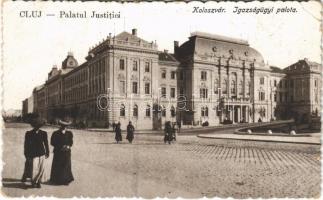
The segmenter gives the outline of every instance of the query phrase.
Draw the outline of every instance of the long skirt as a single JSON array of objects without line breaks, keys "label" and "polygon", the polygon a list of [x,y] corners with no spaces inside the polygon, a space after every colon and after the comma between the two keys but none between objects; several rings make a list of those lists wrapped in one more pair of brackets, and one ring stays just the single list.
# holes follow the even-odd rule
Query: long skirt
[{"label": "long skirt", "polygon": [[34,183],[42,183],[47,181],[45,171],[45,155],[42,156],[33,158],[27,158],[25,162],[25,166],[24,171],[23,178],[31,178],[31,181]]},{"label": "long skirt", "polygon": [[122,136],[121,132],[116,132],[115,139],[117,142],[122,141]]},{"label": "long skirt", "polygon": [[74,179],[71,168],[71,151],[58,151],[54,153],[52,165],[50,179],[51,182],[58,185],[67,185],[74,180]]},{"label": "long skirt", "polygon": [[134,138],[134,133],[132,132],[128,132],[126,138],[129,142],[132,142]]}]

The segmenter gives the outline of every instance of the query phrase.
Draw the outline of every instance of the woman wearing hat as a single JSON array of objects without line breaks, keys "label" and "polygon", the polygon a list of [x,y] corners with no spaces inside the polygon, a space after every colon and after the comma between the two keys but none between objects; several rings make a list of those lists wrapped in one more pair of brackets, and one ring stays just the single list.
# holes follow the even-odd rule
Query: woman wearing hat
[{"label": "woman wearing hat", "polygon": [[60,185],[67,185],[74,180],[74,179],[71,168],[71,148],[73,144],[73,135],[71,131],[67,130],[66,129],[67,126],[71,124],[71,122],[70,122],[59,120],[60,128],[60,129],[54,132],[53,133],[51,139],[51,144],[54,148],[53,152],[54,152],[53,160],[52,165],[51,171],[50,180],[53,184]]},{"label": "woman wearing hat", "polygon": [[24,150],[24,154],[26,158],[25,167],[24,173],[22,178],[22,182],[26,182],[26,178],[31,178],[32,187],[41,188],[41,182],[46,182],[44,173],[45,169],[45,159],[49,157],[49,149],[47,136],[47,132],[39,129],[45,123],[39,118],[35,118],[37,119],[32,119],[30,123],[33,128],[31,131],[27,131],[25,135]]}]

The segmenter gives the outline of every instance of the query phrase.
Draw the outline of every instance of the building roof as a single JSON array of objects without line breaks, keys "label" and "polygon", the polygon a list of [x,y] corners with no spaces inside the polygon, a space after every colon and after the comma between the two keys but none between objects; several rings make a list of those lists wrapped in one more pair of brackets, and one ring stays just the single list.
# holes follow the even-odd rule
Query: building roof
[{"label": "building roof", "polygon": [[284,67],[284,72],[289,74],[293,73],[294,74],[308,73],[310,72],[321,73],[321,64],[317,63],[318,62],[309,61],[309,60],[305,58],[305,59],[300,60],[297,62],[285,68]]},{"label": "building roof", "polygon": [[151,44],[151,42],[149,42],[145,40],[144,40],[136,35],[130,33],[125,31],[124,31],[120,33],[115,36],[115,39],[118,40],[122,40],[126,41],[130,43],[133,42],[135,43],[140,41],[140,42],[144,43]]},{"label": "building roof", "polygon": [[44,88],[45,84],[41,84],[41,85],[35,87],[34,90],[34,91],[38,91]]},{"label": "building roof", "polygon": [[174,62],[178,63],[177,59],[175,58],[174,54],[171,54],[165,51],[163,52],[159,52],[158,57],[159,55],[159,61]]},{"label": "building roof", "polygon": [[276,73],[284,73],[284,70],[275,66],[270,66],[270,68],[271,72]]},{"label": "building roof", "polygon": [[249,45],[248,42],[248,41],[240,39],[234,38],[229,37],[215,34],[208,33],[197,31],[192,33],[191,32],[191,37],[197,36],[203,38],[210,39],[214,39],[220,41],[229,42],[239,44],[245,45]]},{"label": "building roof", "polygon": [[184,43],[180,46],[176,52],[176,56],[182,60],[189,55],[194,57],[194,59],[205,58],[205,60],[209,59],[213,61],[215,57],[228,59],[230,58],[236,60],[243,60],[254,63],[258,63],[261,65],[255,65],[264,67],[264,60],[262,55],[256,50],[249,46],[248,42],[244,40],[226,37],[213,34],[204,33],[200,32],[193,32],[189,40]]}]

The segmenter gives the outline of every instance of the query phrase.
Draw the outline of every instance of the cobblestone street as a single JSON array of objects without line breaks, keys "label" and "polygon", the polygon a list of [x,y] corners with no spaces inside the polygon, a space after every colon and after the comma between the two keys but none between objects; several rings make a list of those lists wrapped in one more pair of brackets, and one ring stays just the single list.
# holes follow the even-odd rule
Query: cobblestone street
[{"label": "cobblestone street", "polygon": [[[40,189],[24,189],[19,181],[22,175],[24,163],[23,148],[24,133],[30,126],[19,124],[18,127],[10,127],[4,130],[3,139],[3,159],[5,163],[3,170],[3,193],[8,196],[20,196],[39,195],[63,197],[82,196],[98,197],[127,196],[139,196],[148,198],[155,197],[200,197],[204,196],[211,197],[233,197],[237,198],[258,197],[268,198],[273,197],[320,197],[320,146],[300,144],[208,139],[198,138],[192,135],[178,137],[178,142],[172,145],[164,144],[162,136],[146,135],[135,135],[135,140],[133,144],[128,144],[125,140],[120,144],[115,144],[113,134],[100,132],[89,132],[77,130],[72,130],[74,134],[74,145],[72,149],[72,165],[75,181],[68,186],[55,186],[46,184]],[[46,171],[49,175],[52,160],[52,154],[47,161]],[[43,128],[50,136],[54,129],[47,127]]]}]

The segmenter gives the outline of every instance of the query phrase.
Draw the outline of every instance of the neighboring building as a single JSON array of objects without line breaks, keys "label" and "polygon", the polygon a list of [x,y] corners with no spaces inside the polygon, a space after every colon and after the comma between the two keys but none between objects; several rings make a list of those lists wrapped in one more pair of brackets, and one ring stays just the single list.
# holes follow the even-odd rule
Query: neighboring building
[{"label": "neighboring building", "polygon": [[[161,129],[165,121],[180,122],[184,124],[200,125],[207,121],[211,126],[230,121],[234,123],[247,122],[267,121],[302,116],[306,113],[320,114],[320,91],[321,83],[319,65],[306,60],[300,61],[284,69],[266,65],[262,56],[259,52],[249,46],[247,41],[199,32],[193,33],[189,39],[181,45],[175,40],[174,45],[174,55],[165,51],[159,51],[155,42],[149,42],[138,37],[137,30],[133,28],[132,33],[123,32],[113,37],[110,35],[98,45],[90,49],[84,63],[80,65],[70,52],[62,64],[61,70],[54,66],[48,75],[48,79],[44,85],[35,88],[33,93],[34,99],[33,110],[52,123],[65,116],[73,117],[75,123],[82,123],[88,126],[108,126],[115,122],[121,122],[123,130],[130,120],[137,129]],[[22,112],[28,107],[25,101]]]},{"label": "neighboring building", "polygon": [[22,101],[22,117],[25,117],[28,113],[28,98],[26,98],[26,99]]},{"label": "neighboring building", "polygon": [[38,116],[44,119],[48,118],[47,117],[47,111],[46,94],[46,88],[44,84],[34,88],[33,92],[34,102],[34,110],[33,112],[38,114]]},{"label": "neighboring building", "polygon": [[269,121],[268,106],[268,92],[266,92],[269,83],[270,69],[266,66],[260,53],[250,47],[246,41],[239,40],[200,32],[196,32],[191,35],[188,41],[180,46],[175,41],[175,54],[184,69],[186,77],[185,88],[185,94],[188,99],[188,108],[184,119],[185,123],[193,122],[195,124],[200,124],[207,120],[212,126],[228,120],[235,122],[253,122],[259,119],[265,121]]},{"label": "neighboring building", "polygon": [[285,86],[286,90],[286,96],[285,101],[289,103],[285,107],[290,115],[286,117],[293,117],[299,121],[308,121],[310,116],[320,116],[321,108],[321,88],[322,84],[321,71],[321,65],[317,63],[308,61],[309,60],[305,59],[297,62],[284,69],[286,76]]}]

